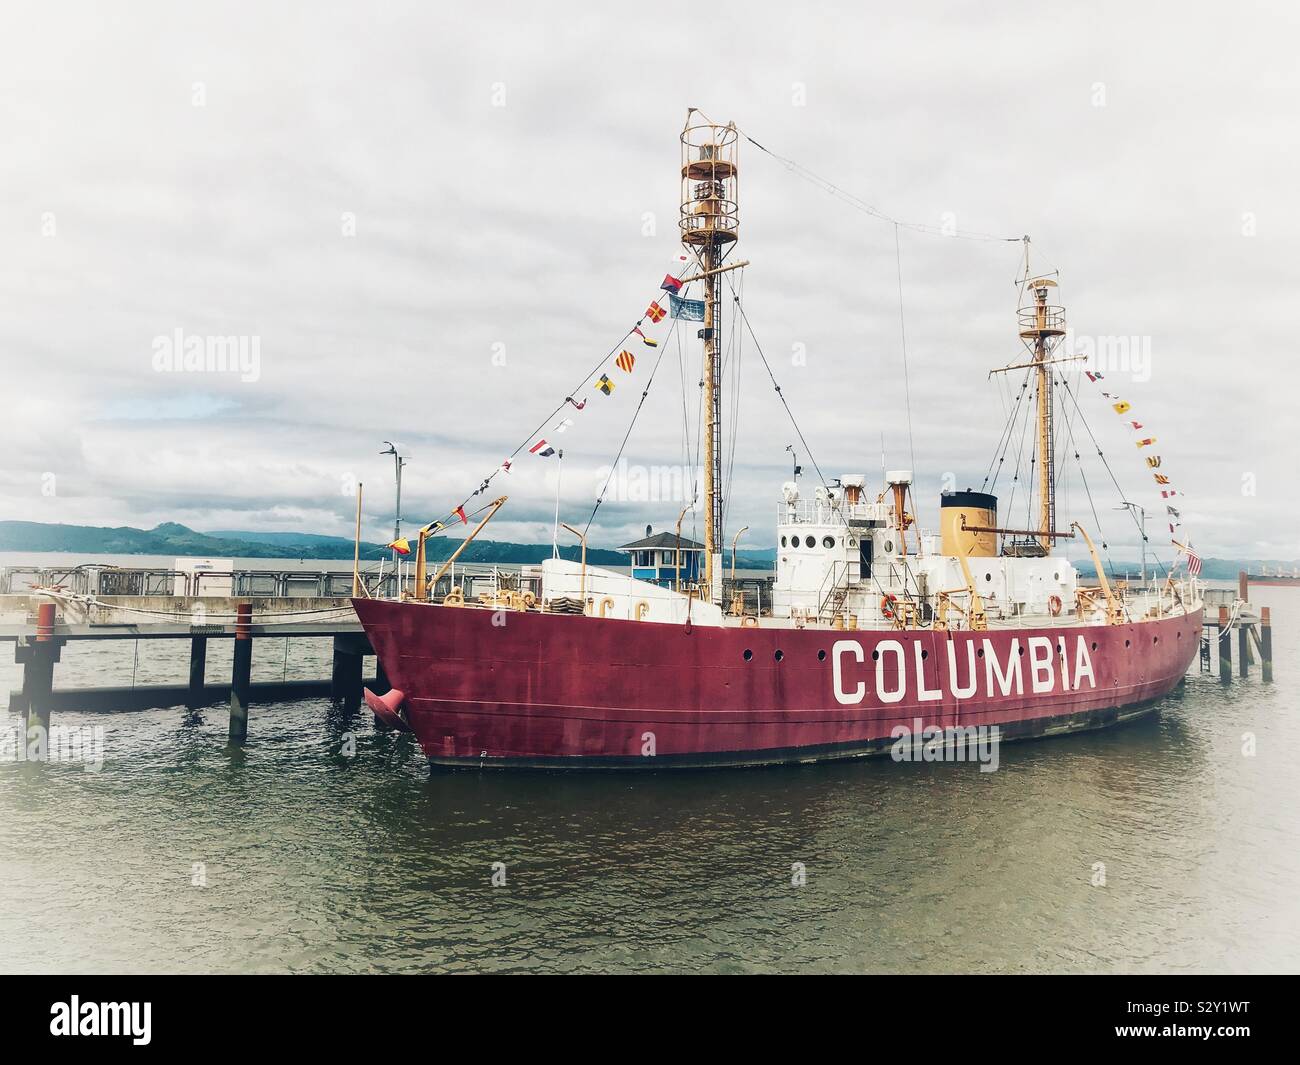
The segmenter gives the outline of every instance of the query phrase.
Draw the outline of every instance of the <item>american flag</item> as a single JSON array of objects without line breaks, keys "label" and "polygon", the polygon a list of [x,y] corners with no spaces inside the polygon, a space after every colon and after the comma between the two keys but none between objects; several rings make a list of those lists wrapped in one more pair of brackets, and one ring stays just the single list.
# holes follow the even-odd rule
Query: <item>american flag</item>
[{"label": "american flag", "polygon": [[1202,568],[1202,560],[1189,546],[1187,562],[1189,575],[1196,577],[1200,575]]}]

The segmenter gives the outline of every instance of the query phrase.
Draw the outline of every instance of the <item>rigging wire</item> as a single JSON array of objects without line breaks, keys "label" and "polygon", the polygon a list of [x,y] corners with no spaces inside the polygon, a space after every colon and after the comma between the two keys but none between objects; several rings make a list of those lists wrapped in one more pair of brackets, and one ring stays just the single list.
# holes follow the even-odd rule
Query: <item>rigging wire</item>
[{"label": "rigging wire", "polygon": [[903,293],[903,285],[901,269],[901,255],[899,235],[899,224],[895,221],[894,228],[899,304],[900,331],[903,366],[903,371],[911,469],[916,470],[912,421],[912,410],[910,400],[910,381],[909,377]]},{"label": "rigging wire", "polygon": [[738,127],[738,131],[750,143],[761,151],[784,165],[786,169],[845,202],[850,206],[880,221],[921,233],[948,238],[1002,242],[1019,242],[1027,239],[1022,236],[1006,236],[977,232],[958,232],[930,224],[908,222],[897,219],[837,185],[819,176],[800,164],[769,149]]},{"label": "rigging wire", "polygon": [[1008,384],[1008,409],[1007,420],[993,453],[993,458],[985,475],[982,490],[993,493],[1012,439],[1017,417],[1028,388],[1028,373],[1026,377],[1022,383],[1013,403],[1009,397],[1010,386]]},{"label": "rigging wire", "polygon": [[[1007,504],[1007,510],[1009,514],[1014,504],[1016,490],[1020,483],[1025,440],[1033,411],[1032,406],[1026,405],[1024,413],[1024,425],[1022,429],[1020,440],[1017,447],[1011,491]],[[1028,391],[1029,383],[1029,371],[1027,371],[1024,388]]]},{"label": "rigging wire", "polygon": [[[738,310],[758,354],[804,451],[817,473],[820,482],[823,486],[828,483],[820,468],[799,424],[792,411],[764,353],[734,286],[728,276],[727,282],[732,291],[734,303]],[[848,524],[841,513],[841,520]]]},{"label": "rigging wire", "polygon": [[[1126,494],[1120,485],[1095,436],[1078,400],[1077,394],[1062,374],[1062,384],[1073,403],[1079,419],[1087,433],[1103,466],[1122,501],[1126,499]],[[1147,545],[1159,572],[1164,572],[1164,564],[1146,537],[1140,519],[1131,507],[1125,507],[1140,537]]]},{"label": "rigging wire", "polygon": [[[551,412],[542,419],[538,424],[507,457],[507,461],[512,460],[559,414],[563,411],[575,395],[603,369],[645,320],[644,314],[613,346]],[[430,535],[436,535],[449,527],[452,519],[458,519],[457,510],[464,507],[470,500],[486,491],[492,480],[504,469],[504,463],[483,479],[478,488],[463,500],[458,508],[454,508],[433,524],[441,526],[433,529]],[[658,300],[660,291],[657,287],[650,300]],[[660,348],[660,360],[664,353]]]},{"label": "rigging wire", "polygon": [[[598,496],[584,528],[584,536],[589,529],[616,473],[618,464],[648,395],[664,355],[666,344],[660,350],[629,424],[626,432],[612,463],[609,475]],[[676,332],[678,320],[674,319],[669,338]]]},{"label": "rigging wire", "polygon": [[1086,476],[1078,450],[1074,445],[1074,438],[1071,430],[1070,440],[1077,463],[1082,487],[1087,498],[1093,517],[1094,525],[1102,542],[1102,549],[1105,554],[1107,566],[1110,571],[1110,577],[1115,578],[1115,567],[1110,554],[1108,542],[1103,532],[1100,519]]}]

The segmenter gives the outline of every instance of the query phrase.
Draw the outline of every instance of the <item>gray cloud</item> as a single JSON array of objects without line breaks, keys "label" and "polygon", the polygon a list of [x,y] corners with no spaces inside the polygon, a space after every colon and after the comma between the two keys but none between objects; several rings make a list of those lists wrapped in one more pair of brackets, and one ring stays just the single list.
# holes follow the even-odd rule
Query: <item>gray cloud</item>
[{"label": "gray cloud", "polygon": [[[1154,435],[1181,490],[1189,533],[1204,554],[1299,556],[1292,433],[1296,135],[1296,16],[1286,5],[1237,4],[1231,16],[1103,3],[1081,9],[859,6],[804,11],[766,2],[718,7],[717,55],[691,54],[703,17],[697,5],[581,7],[506,3],[471,10],[399,5],[40,6],[13,15],[0,58],[0,345],[7,403],[0,435],[0,517],[102,524],[177,520],[200,528],[300,528],[348,534],[351,478],[367,482],[367,531],[377,537],[391,520],[391,468],[378,441],[396,437],[410,448],[403,508],[416,520],[436,517],[471,491],[634,321],[675,252],[677,137],[688,104],[699,106],[898,217],[938,226],[950,211],[961,230],[1033,235],[1035,251],[1061,272],[1063,298],[1080,335],[1151,337],[1151,380],[1113,379]],[[890,466],[915,464],[925,520],[944,476],[979,486],[1003,425],[1003,398],[986,371],[1015,357],[1015,246],[901,233],[913,442],[904,403],[893,232],[745,145],[741,190],[746,309],[825,474],[878,471],[883,432]],[[747,340],[729,524],[768,544],[792,431]],[[613,398],[594,396],[566,444],[563,516],[584,521],[634,408],[639,386],[625,382]],[[635,465],[682,463],[683,375],[692,434],[699,352],[682,371],[671,343],[625,455]],[[261,376],[156,373],[150,363],[152,338],[175,331],[260,337]],[[492,535],[518,540],[548,537],[554,488],[543,461],[522,454],[498,487],[512,496]],[[1093,388],[1080,402],[1125,491],[1154,512],[1161,505],[1130,437]],[[602,508],[592,541],[607,544],[675,522],[680,503],[614,503]],[[1095,456],[1083,466],[1116,557],[1135,550]],[[1067,493],[1080,518],[1092,518],[1077,475]],[[654,353],[639,352],[637,382],[645,384]],[[44,472],[57,474],[55,496],[41,494]],[[807,366],[791,365],[792,345],[806,346]]]}]

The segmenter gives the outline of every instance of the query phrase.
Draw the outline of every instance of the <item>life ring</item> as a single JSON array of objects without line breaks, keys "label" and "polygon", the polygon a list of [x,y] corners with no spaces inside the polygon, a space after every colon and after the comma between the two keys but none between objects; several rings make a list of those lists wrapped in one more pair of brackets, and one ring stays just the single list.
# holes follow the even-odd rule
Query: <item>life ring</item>
[{"label": "life ring", "polygon": [[886,619],[893,620],[896,615],[896,611],[893,605],[897,603],[897,596],[891,593],[887,593],[881,597],[880,604],[880,609],[882,614]]},{"label": "life ring", "polygon": [[1054,594],[1048,597],[1048,609],[1050,614],[1054,617],[1060,615],[1063,604],[1061,598]]}]

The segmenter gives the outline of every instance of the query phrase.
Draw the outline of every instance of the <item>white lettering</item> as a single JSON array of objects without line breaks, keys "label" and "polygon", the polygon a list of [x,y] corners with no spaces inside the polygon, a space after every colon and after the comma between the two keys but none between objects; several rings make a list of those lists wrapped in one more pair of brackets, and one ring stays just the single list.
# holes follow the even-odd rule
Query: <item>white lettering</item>
[{"label": "white lettering", "polygon": [[50,1033],[55,1036],[131,1036],[134,1045],[148,1045],[151,1041],[151,1003],[121,1002],[81,1002],[79,996],[73,995],[68,1003],[56,1002],[51,1007]]},{"label": "white lettering", "polygon": [[1031,676],[1032,691],[1037,694],[1053,691],[1055,684],[1055,672],[1053,663],[1054,649],[1050,637],[1028,637],[1028,647],[1030,654]]},{"label": "white lettering", "polygon": [[1022,666],[1019,653],[1019,637],[1012,639],[1009,650],[1010,663],[1005,673],[998,663],[992,641],[986,637],[983,641],[986,664],[986,688],[989,698],[994,696],[994,679],[996,675],[1001,696],[1006,696],[1012,694],[1013,682],[1015,694],[1019,695],[1023,693],[1023,683]]},{"label": "white lettering", "polygon": [[[906,687],[905,668],[905,653],[901,644],[895,640],[883,640],[876,647],[877,654],[875,683],[877,696],[882,703],[892,703],[901,701],[904,696]],[[892,691],[885,689],[885,656],[887,652],[894,656],[898,688]]]},{"label": "white lettering", "polygon": [[923,701],[930,701],[942,699],[942,688],[931,689],[926,687],[924,650],[919,640],[913,643],[915,667],[918,689],[918,700]]},{"label": "white lettering", "polygon": [[834,691],[837,701],[842,705],[856,705],[861,703],[866,693],[866,684],[859,681],[852,693],[846,692],[843,685],[842,656],[847,653],[852,654],[857,663],[864,662],[864,650],[856,640],[841,640],[835,642],[832,648],[832,666]]},{"label": "white lettering", "polygon": [[967,668],[968,681],[967,685],[959,687],[957,683],[957,669],[955,645],[957,641],[949,640],[947,649],[949,676],[949,689],[952,695],[958,699],[970,698],[974,695],[977,687],[976,668],[976,650],[973,639],[963,641],[967,649],[968,669]]},{"label": "white lettering", "polygon": [[1086,675],[1090,686],[1095,689],[1096,683],[1087,643],[1081,634],[1077,639],[1074,678],[1074,688],[1077,689],[1081,687],[1082,678]]}]

